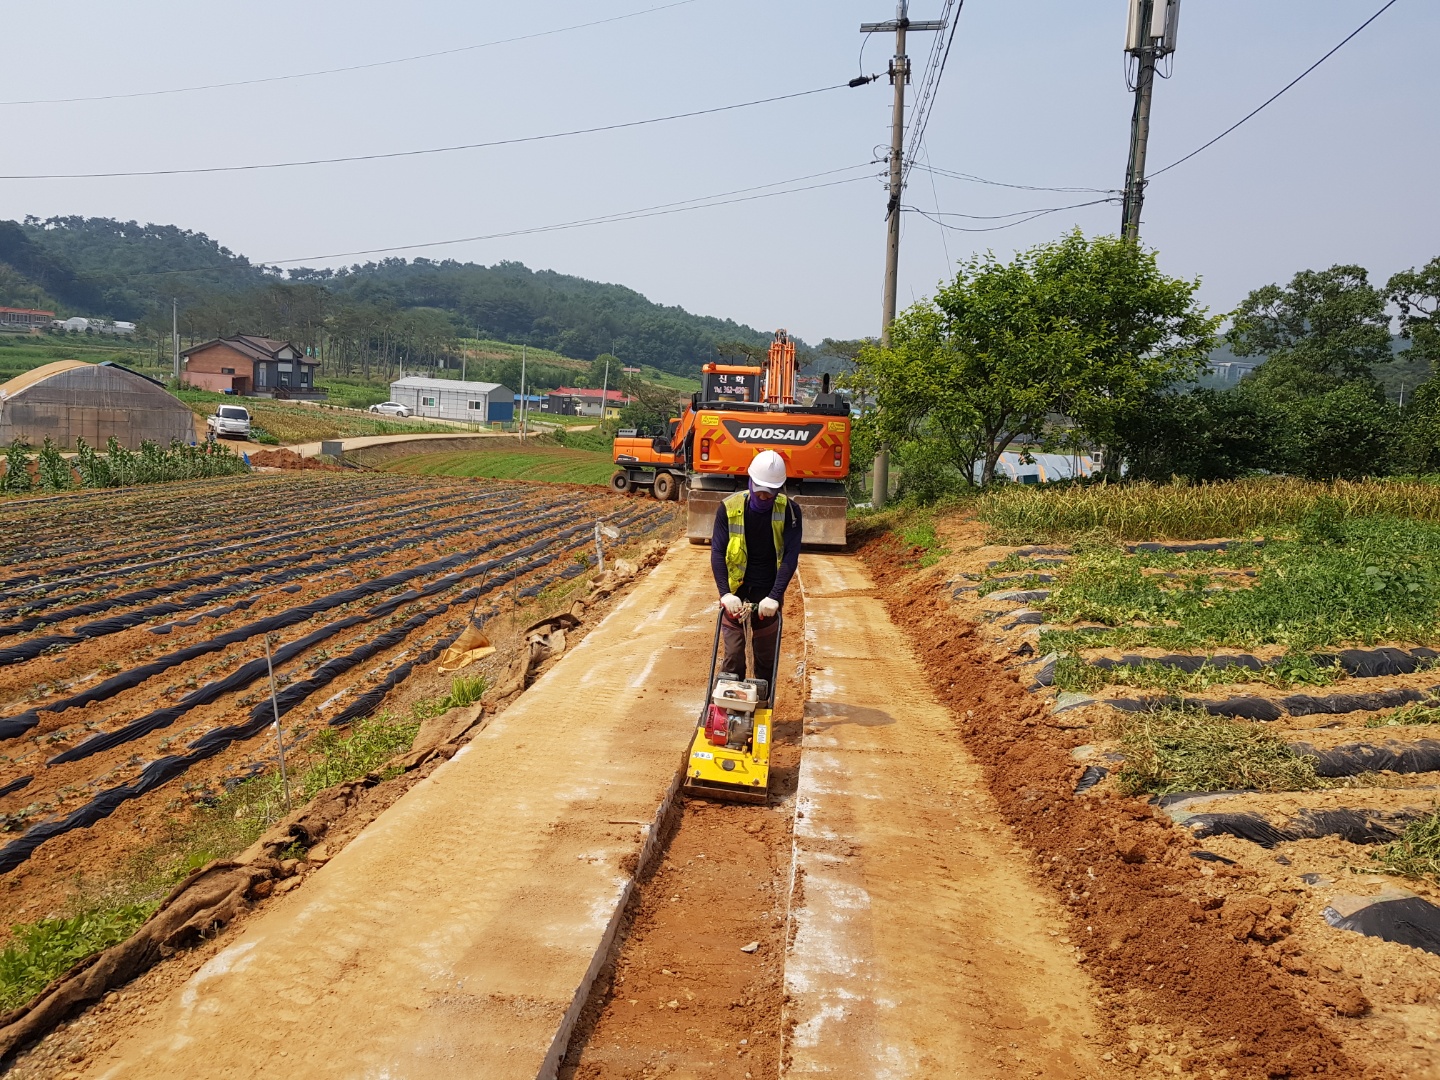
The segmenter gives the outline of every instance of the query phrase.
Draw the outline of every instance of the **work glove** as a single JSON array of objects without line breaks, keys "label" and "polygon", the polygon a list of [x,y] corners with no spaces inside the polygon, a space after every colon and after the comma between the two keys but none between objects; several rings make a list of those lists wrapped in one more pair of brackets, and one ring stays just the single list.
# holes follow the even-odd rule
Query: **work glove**
[{"label": "work glove", "polygon": [[736,595],[732,593],[726,593],[721,597],[720,602],[725,611],[733,618],[738,618],[743,608],[743,601]]},{"label": "work glove", "polygon": [[757,606],[758,615],[762,618],[768,619],[775,616],[778,611],[780,606],[779,601],[770,597],[765,597]]}]

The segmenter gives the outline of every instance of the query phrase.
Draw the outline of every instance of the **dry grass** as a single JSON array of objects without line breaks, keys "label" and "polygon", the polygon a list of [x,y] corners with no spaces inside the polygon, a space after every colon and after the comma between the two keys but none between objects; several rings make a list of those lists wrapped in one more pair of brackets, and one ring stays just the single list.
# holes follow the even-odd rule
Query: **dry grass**
[{"label": "dry grass", "polygon": [[1313,482],[1275,479],[1188,486],[1147,484],[1098,485],[1048,489],[1014,486],[983,495],[978,501],[978,517],[989,526],[995,541],[1012,544],[1066,542],[1097,533],[1117,541],[1188,540],[1247,536],[1266,529],[1295,526],[1319,513],[1337,519],[1384,516],[1440,522],[1440,486],[1418,483]]}]

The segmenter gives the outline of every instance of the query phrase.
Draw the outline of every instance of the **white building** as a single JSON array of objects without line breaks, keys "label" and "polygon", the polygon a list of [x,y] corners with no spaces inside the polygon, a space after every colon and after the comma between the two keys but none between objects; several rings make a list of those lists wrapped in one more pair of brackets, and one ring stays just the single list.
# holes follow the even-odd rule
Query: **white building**
[{"label": "white building", "polygon": [[439,379],[410,376],[391,382],[390,399],[409,408],[413,416],[454,420],[477,423],[509,422],[514,419],[514,392],[500,384]]}]

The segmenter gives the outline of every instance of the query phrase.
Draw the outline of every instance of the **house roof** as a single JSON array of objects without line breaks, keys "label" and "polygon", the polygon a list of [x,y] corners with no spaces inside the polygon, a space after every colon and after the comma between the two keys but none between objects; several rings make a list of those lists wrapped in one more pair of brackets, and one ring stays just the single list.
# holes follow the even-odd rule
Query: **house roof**
[{"label": "house roof", "polygon": [[[591,399],[599,399],[602,394],[601,390],[583,388],[561,387],[549,392],[553,394]],[[627,403],[632,399],[620,390],[609,390],[604,392],[606,403],[614,402]]]},{"label": "house roof", "polygon": [[498,389],[506,389],[502,384],[487,382],[463,382],[458,380],[429,378],[417,376],[408,376],[392,382],[390,387],[433,390],[456,390],[489,394]]},{"label": "house roof", "polygon": [[235,335],[227,337],[214,339],[182,351],[182,356],[189,356],[219,345],[224,345],[255,360],[276,360],[276,353],[287,347],[296,353],[295,362],[317,365],[319,362],[305,356],[304,351],[292,342],[266,338],[252,335]]},{"label": "house roof", "polygon": [[17,308],[0,306],[0,313],[38,315],[52,317],[55,315],[55,311],[50,311],[35,309]]}]

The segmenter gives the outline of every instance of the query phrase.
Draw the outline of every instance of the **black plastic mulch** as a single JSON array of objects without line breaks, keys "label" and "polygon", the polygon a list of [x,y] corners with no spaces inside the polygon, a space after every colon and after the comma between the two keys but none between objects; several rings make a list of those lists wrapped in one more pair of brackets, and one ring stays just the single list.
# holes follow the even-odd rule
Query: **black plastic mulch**
[{"label": "black plastic mulch", "polygon": [[[274,721],[268,710],[257,719],[254,713],[244,722],[212,730],[190,745],[191,753],[164,757],[146,765],[136,780],[107,790],[62,818],[37,824],[0,850],[0,873],[5,873],[22,864],[47,840],[79,828],[87,828],[111,814],[127,801],[141,796],[184,774],[190,767],[221,752],[236,741],[253,737]],[[405,678],[415,666],[433,660],[463,632],[463,628],[441,638],[414,659],[392,671],[382,685],[387,692]],[[369,714],[386,696],[371,691],[351,705],[343,714],[347,721]],[[513,565],[509,570],[468,591],[476,596],[528,571]],[[646,518],[653,521],[663,512],[642,510],[615,524],[622,525]],[[549,577],[546,584],[576,576],[576,571],[568,568]],[[531,562],[530,568],[552,562],[561,552]],[[355,712],[363,700],[370,706],[365,711]],[[577,527],[572,533],[587,529],[589,525]]]},{"label": "black plastic mulch", "polygon": [[1290,747],[1298,754],[1314,758],[1316,762],[1316,775],[1328,778],[1351,776],[1372,772],[1417,773],[1440,771],[1440,742],[1431,738],[1405,743],[1390,742],[1383,744],[1353,743],[1338,746],[1327,750],[1318,750],[1309,744],[1299,743]]},{"label": "black plastic mulch", "polygon": [[1409,823],[1429,812],[1418,808],[1391,811],[1357,808],[1303,810],[1283,821],[1273,821],[1259,812],[1197,813],[1181,822],[1198,839],[1228,834],[1270,848],[1286,842],[1335,836],[1352,843],[1363,845],[1389,842],[1397,839]]},{"label": "black plastic mulch", "polygon": [[1407,897],[1396,899],[1382,900],[1360,909],[1349,916],[1342,916],[1333,908],[1327,907],[1323,914],[1328,924],[1336,928],[1360,933],[1440,955],[1440,908],[1419,897]]}]

